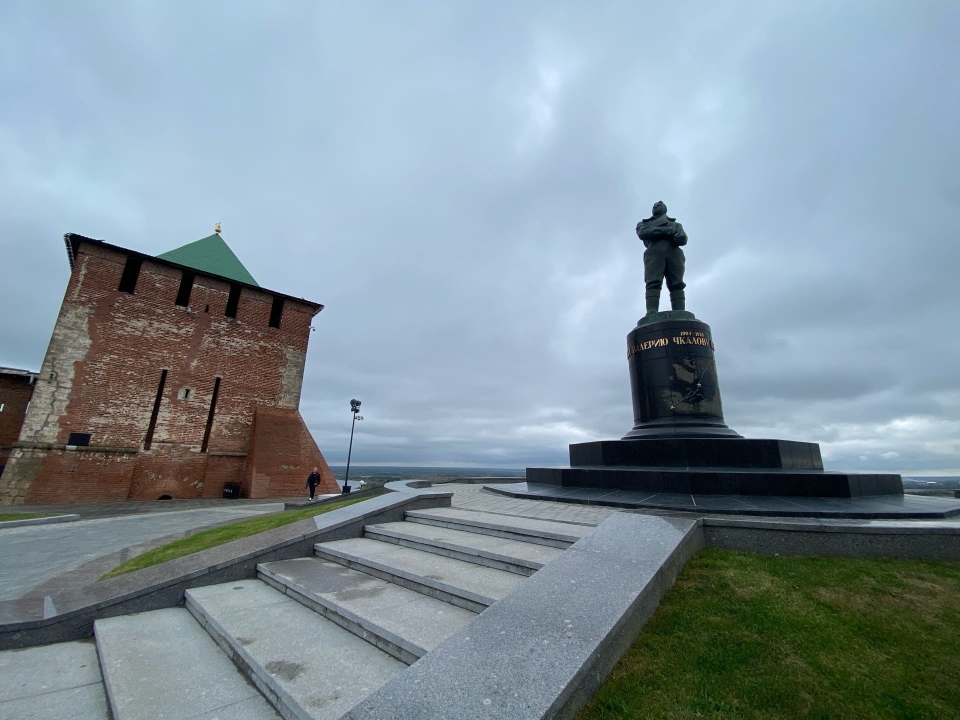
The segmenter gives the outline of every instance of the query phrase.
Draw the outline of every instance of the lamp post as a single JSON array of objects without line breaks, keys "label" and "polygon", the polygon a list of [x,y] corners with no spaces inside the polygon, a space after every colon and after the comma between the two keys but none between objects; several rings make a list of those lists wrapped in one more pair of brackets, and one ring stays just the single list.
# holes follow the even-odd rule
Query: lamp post
[{"label": "lamp post", "polygon": [[361,404],[361,401],[353,399],[350,402],[353,415],[353,419],[351,427],[351,433],[348,453],[348,457],[342,494],[350,493],[350,487],[348,483],[350,465],[350,461],[352,453],[352,446],[355,424],[357,420],[363,420],[362,416],[358,416]]}]

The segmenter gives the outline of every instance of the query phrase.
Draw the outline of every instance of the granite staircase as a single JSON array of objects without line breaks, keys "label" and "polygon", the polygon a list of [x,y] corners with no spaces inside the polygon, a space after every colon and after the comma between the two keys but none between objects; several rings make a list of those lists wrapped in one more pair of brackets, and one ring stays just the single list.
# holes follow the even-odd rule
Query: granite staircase
[{"label": "granite staircase", "polygon": [[[407,511],[405,521],[365,526],[363,537],[316,544],[314,556],[258,565],[258,578],[186,590],[185,606],[99,620],[94,624],[95,644],[85,641],[0,653],[0,673],[11,680],[0,694],[0,716],[22,718],[74,717],[125,720],[176,718],[257,720],[276,717],[319,720],[339,718],[492,605],[507,596],[523,581],[595,528],[589,526],[447,508]],[[42,695],[26,691],[39,680],[17,672],[17,660],[26,653],[43,654],[55,681]]]}]

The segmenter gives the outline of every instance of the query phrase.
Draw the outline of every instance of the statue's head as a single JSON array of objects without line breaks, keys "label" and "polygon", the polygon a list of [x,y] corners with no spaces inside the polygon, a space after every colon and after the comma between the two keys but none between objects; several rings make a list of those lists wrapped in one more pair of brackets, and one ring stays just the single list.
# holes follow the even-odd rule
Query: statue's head
[{"label": "statue's head", "polygon": [[658,217],[663,215],[667,212],[667,208],[665,204],[661,201],[657,201],[653,206],[652,211],[654,217]]}]

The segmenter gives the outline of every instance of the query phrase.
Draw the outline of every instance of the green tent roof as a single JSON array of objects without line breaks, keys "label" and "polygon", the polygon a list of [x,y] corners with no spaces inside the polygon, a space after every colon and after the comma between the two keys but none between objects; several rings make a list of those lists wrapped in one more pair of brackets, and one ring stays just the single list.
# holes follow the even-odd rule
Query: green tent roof
[{"label": "green tent roof", "polygon": [[259,285],[218,233],[209,236],[157,256],[159,258],[203,272],[259,287]]}]

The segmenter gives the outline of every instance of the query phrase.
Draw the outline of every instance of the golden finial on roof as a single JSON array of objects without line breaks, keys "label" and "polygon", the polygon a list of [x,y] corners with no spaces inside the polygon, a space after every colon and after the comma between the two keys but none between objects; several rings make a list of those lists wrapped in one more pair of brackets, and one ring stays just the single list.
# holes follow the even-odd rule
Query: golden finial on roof
[{"label": "golden finial on roof", "polygon": [[221,223],[219,222],[218,221],[215,225],[214,229],[216,234],[220,234],[221,232]]}]

